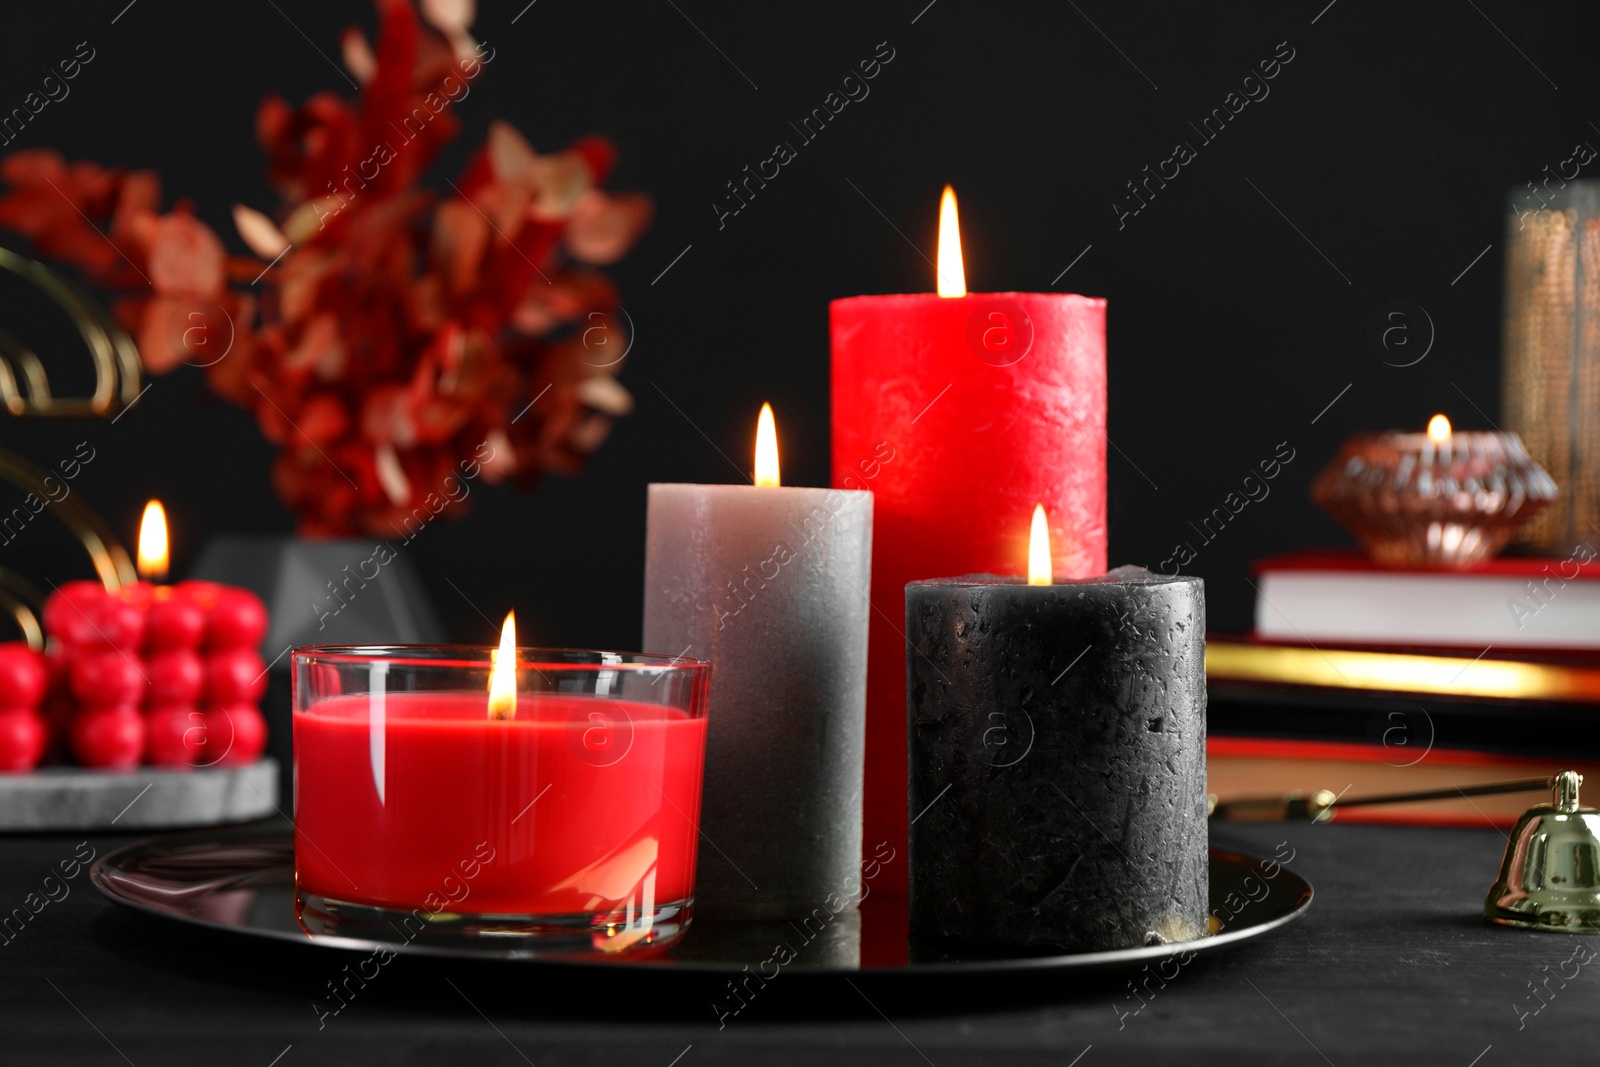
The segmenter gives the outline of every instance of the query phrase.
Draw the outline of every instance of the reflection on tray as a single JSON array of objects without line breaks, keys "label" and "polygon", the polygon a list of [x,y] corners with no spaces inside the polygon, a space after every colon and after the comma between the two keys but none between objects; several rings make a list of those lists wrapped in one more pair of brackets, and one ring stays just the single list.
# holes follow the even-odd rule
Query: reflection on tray
[{"label": "reflection on tray", "polygon": [[595,955],[549,954],[532,950],[512,939],[485,939],[480,945],[456,940],[446,945],[373,937],[309,937],[296,922],[292,832],[285,823],[275,822],[244,827],[163,835],[108,853],[91,868],[94,884],[116,902],[177,921],[234,931],[238,934],[365,951],[384,946],[407,954],[698,971],[742,975],[780,972],[941,971],[984,973],[1013,969],[1127,965],[1205,949],[1264,933],[1299,915],[1311,900],[1311,887],[1286,867],[1293,854],[1262,860],[1211,849],[1210,898],[1213,936],[1186,944],[1156,945],[1112,952],[1075,954],[1047,948],[1037,953],[996,952],[970,946],[908,944],[906,900],[872,893],[861,908],[793,922],[724,922],[697,920],[670,954],[654,959],[607,958]]}]

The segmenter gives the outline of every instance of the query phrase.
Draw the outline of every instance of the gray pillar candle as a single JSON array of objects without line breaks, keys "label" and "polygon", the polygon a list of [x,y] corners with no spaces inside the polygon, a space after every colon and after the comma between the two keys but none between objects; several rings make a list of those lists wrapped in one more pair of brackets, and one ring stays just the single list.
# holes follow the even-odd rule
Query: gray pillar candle
[{"label": "gray pillar candle", "polygon": [[1208,877],[1205,787],[1204,589],[1200,579],[1155,575],[1127,566],[1098,578],[1043,586],[988,575],[910,583],[907,590],[911,919],[912,936],[1013,949],[1046,948],[1093,951],[1196,938],[1205,933]]},{"label": "gray pillar candle", "polygon": [[816,908],[859,893],[867,632],[869,607],[872,494],[864,491],[766,486],[654,484],[649,487],[644,648],[710,660],[712,664],[705,775],[695,908],[698,916],[732,919],[781,919],[811,915]]}]

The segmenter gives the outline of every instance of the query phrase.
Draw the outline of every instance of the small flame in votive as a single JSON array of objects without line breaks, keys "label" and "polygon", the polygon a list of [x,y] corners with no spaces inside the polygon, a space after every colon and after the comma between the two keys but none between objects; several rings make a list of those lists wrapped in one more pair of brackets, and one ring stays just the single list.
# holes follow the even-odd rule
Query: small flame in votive
[{"label": "small flame in votive", "polygon": [[517,701],[517,651],[514,612],[509,612],[504,622],[498,649],[491,653],[492,666],[489,687],[488,714],[491,719],[508,720],[515,717]]},{"label": "small flame in votive", "polygon": [[168,528],[164,508],[158,500],[150,500],[145,507],[140,526],[137,550],[137,570],[140,577],[154,581],[164,580],[168,576],[169,564]]},{"label": "small flame in votive", "polygon": [[776,487],[781,485],[778,449],[774,416],[770,403],[764,403],[759,415],[755,451],[755,467],[754,482],[755,486]]},{"label": "small flame in votive", "polygon": [[1045,511],[1042,504],[1037,504],[1032,519],[1029,542],[1028,563],[1028,585],[1053,585],[1051,550],[1049,529]]},{"label": "small flame in votive", "polygon": [[953,188],[947,185],[942,194],[940,208],[939,234],[936,258],[937,292],[940,297],[962,297],[967,295],[956,200]]},{"label": "small flame in votive", "polygon": [[1427,434],[1432,442],[1441,443],[1448,441],[1452,434],[1452,427],[1447,417],[1442,414],[1436,414],[1430,420],[1427,427]]}]

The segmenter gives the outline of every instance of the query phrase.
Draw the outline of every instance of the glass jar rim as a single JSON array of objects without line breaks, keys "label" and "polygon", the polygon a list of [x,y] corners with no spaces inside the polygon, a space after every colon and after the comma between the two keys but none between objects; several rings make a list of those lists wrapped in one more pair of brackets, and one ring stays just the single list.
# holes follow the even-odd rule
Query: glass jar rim
[{"label": "glass jar rim", "polygon": [[[403,666],[436,668],[451,667],[486,669],[492,665],[491,656],[497,649],[491,645],[442,644],[343,645],[330,644],[295,647],[290,654],[292,663],[354,665],[380,663]],[[710,661],[680,655],[603,650],[518,646],[518,669],[561,671],[565,670],[710,671]]]}]

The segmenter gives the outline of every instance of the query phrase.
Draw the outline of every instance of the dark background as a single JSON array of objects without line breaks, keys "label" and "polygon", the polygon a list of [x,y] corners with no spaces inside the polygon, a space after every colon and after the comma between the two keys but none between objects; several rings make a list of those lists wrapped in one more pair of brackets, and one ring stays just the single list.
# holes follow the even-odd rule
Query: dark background
[{"label": "dark background", "polygon": [[[652,193],[655,224],[614,273],[638,335],[621,378],[639,401],[581,480],[549,480],[532,494],[480,487],[465,521],[431,527],[408,548],[457,639],[489,640],[489,618],[517,607],[525,642],[625,648],[638,643],[646,482],[733,480],[722,451],[747,464],[756,408],[769,398],[778,412],[786,483],[825,484],[828,473],[828,300],[854,294],[932,290],[931,257],[940,185],[959,191],[970,288],[1084,292],[1109,298],[1111,560],[1157,566],[1185,538],[1200,547],[1190,571],[1207,578],[1214,630],[1249,626],[1248,561],[1301,546],[1347,541],[1307,500],[1308,483],[1353,429],[1420,428],[1435,410],[1472,429],[1498,418],[1499,307],[1507,195],[1600,138],[1592,96],[1600,14],[1583,4],[1283,2],[1219,6],[1082,3],[1011,5],[954,0],[777,5],[671,0],[626,4],[515,0],[484,6],[474,30],[497,54],[458,111],[465,128],[430,182],[442,190],[495,117],[512,121],[544,152],[591,131],[613,137],[622,153],[611,187]],[[344,25],[375,26],[371,6],[282,0],[225,5],[116,0],[91,4],[6,4],[0,46],[0,110],[9,111],[85,39],[97,52],[62,102],[50,104],[6,150],[43,146],[108,165],[152,168],[240,253],[227,212],[234,202],[274,208],[251,119],[269,90],[298,103],[319,89],[349,90],[333,66]],[[268,485],[269,450],[245,412],[205,399],[199,370],[165,376],[119,423],[0,423],[0,444],[49,466],[87,438],[101,453],[76,484],[132,543],[141,503],[154,494],[169,504],[179,574],[213,533],[290,531],[293,522]],[[754,165],[883,41],[896,56],[854,102],[721,231],[711,204],[746,164]],[[1404,369],[1386,364],[1368,326],[1397,299],[1423,307],[1437,334],[1427,358]],[[1189,530],[1284,441],[1296,454],[1270,492],[1202,548]],[[1295,56],[1212,144],[1189,130],[1283,43]],[[3,550],[0,562],[59,581],[87,571],[43,522]],[[1111,203],[1182,139],[1199,155],[1120,231]],[[4,289],[0,323],[35,342],[66,381],[75,355],[15,287]],[[1411,315],[1415,347],[1388,358],[1407,361],[1426,344],[1427,325]]]}]

